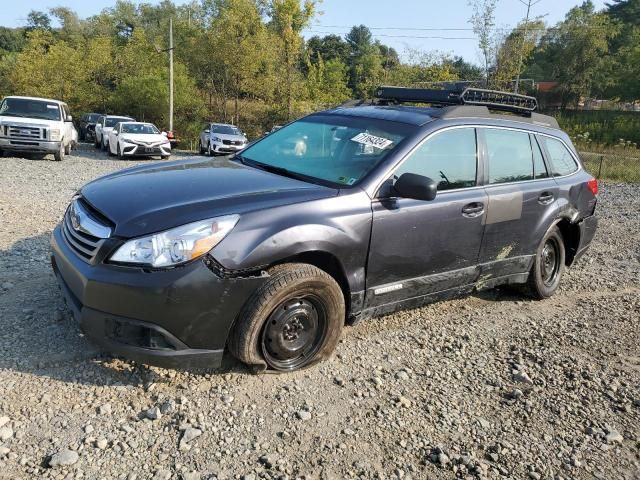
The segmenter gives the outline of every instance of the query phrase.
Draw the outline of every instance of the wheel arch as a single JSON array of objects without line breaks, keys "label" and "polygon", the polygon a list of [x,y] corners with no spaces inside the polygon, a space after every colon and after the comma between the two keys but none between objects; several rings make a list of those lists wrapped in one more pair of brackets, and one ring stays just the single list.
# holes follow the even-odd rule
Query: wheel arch
[{"label": "wheel arch", "polygon": [[572,265],[578,250],[580,242],[580,237],[581,233],[580,228],[577,222],[572,222],[571,219],[563,217],[557,220],[554,225],[557,227],[561,234],[565,249],[565,265],[570,266]]},{"label": "wheel arch", "polygon": [[343,293],[347,319],[351,311],[351,290],[344,267],[338,258],[333,254],[329,252],[320,250],[312,250],[298,253],[274,263],[267,268],[272,268],[282,264],[293,263],[303,263],[312,265],[329,274],[339,285]]}]

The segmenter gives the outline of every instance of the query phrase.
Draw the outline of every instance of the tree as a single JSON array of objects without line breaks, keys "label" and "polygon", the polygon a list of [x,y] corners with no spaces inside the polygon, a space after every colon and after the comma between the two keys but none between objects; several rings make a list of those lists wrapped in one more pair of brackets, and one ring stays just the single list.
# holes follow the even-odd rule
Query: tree
[{"label": "tree", "polygon": [[484,66],[485,81],[489,84],[489,74],[494,50],[494,39],[495,11],[497,0],[470,0],[469,5],[473,11],[472,15],[469,21],[473,28],[473,32],[478,36],[478,45],[482,53]]},{"label": "tree", "polygon": [[306,47],[311,61],[314,64],[319,57],[326,61],[337,59],[346,64],[348,63],[350,50],[348,43],[341,37],[337,35],[331,34],[324,37],[314,36],[308,39]]},{"label": "tree", "polygon": [[508,34],[498,47],[496,55],[495,66],[493,77],[493,83],[498,88],[510,89],[512,80],[520,74],[521,70],[521,65],[526,64],[537,45],[541,37],[544,30],[544,23],[537,19],[536,21],[522,22]]},{"label": "tree", "polygon": [[349,87],[353,90],[355,97],[365,98],[371,95],[377,86],[382,74],[382,69],[383,59],[380,52],[380,48],[373,41],[373,37],[369,29],[363,25],[351,27],[352,28],[345,38],[350,48],[350,62]]},{"label": "tree", "polygon": [[302,6],[299,0],[271,0],[269,4],[269,14],[271,18],[271,27],[278,36],[282,47],[282,57],[285,73],[285,87],[284,94],[286,105],[287,119],[291,119],[294,93],[295,71],[295,66],[299,61],[302,42],[301,32],[310,22],[315,12],[316,6],[316,0],[305,0]]},{"label": "tree", "polygon": [[566,108],[572,102],[577,104],[580,98],[603,91],[614,82],[613,76],[607,74],[612,59],[609,53],[610,42],[619,33],[619,25],[604,13],[597,13],[592,2],[588,0],[581,5],[570,10],[564,20],[551,29],[543,36],[539,47],[534,55],[530,69],[531,73],[546,80],[556,80],[559,84],[557,90],[560,96],[562,107]]},{"label": "tree", "polygon": [[465,61],[462,57],[453,57],[453,59],[445,59],[445,63],[447,63],[459,79],[463,81],[478,81],[483,79],[484,73],[483,69],[475,65]]},{"label": "tree", "polygon": [[339,58],[333,58],[324,63],[322,56],[318,52],[315,63],[311,61],[311,58],[307,57],[307,63],[308,73],[306,81],[306,85],[308,98],[313,104],[311,110],[316,110],[330,107],[342,103],[350,98],[351,92],[347,85],[348,71],[347,67]]},{"label": "tree", "polygon": [[42,30],[51,30],[51,21],[49,17],[46,13],[39,11],[31,10],[27,17],[27,30],[29,31],[41,29]]}]

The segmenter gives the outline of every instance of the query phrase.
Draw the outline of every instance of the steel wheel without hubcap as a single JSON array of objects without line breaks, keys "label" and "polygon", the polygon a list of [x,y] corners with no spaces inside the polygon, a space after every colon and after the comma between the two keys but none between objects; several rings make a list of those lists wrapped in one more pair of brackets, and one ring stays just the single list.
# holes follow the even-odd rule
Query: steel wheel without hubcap
[{"label": "steel wheel without hubcap", "polygon": [[320,300],[311,295],[305,297],[289,299],[280,304],[271,314],[265,324],[262,334],[261,348],[265,359],[269,365],[278,370],[293,370],[299,368],[309,361],[315,355],[322,344],[327,330],[327,321],[325,311]]},{"label": "steel wheel without hubcap", "polygon": [[541,276],[543,283],[547,286],[552,286],[555,282],[560,271],[559,254],[559,246],[556,239],[552,237],[546,240],[541,253],[541,263],[540,261]]}]

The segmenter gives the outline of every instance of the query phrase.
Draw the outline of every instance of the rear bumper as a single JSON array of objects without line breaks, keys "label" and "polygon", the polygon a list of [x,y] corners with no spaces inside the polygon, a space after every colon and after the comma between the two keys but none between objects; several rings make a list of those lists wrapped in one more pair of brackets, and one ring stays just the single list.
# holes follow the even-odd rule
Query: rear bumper
[{"label": "rear bumper", "polygon": [[48,141],[28,140],[5,138],[0,138],[0,149],[8,151],[33,152],[44,153],[54,153],[60,150],[60,142]]},{"label": "rear bumper", "polygon": [[579,222],[580,234],[580,240],[579,245],[574,258],[573,263],[580,259],[582,255],[586,252],[590,245],[594,237],[597,227],[598,222],[596,215],[592,215],[586,218]]},{"label": "rear bumper", "polygon": [[251,294],[265,279],[259,277],[222,279],[198,261],[183,267],[164,271],[146,272],[141,269],[120,267],[101,263],[94,265],[87,264],[70,249],[61,235],[60,228],[56,227],[51,240],[52,252],[52,265],[65,300],[84,333],[105,351],[144,363],[169,368],[215,368],[220,366],[228,334],[238,313]]}]

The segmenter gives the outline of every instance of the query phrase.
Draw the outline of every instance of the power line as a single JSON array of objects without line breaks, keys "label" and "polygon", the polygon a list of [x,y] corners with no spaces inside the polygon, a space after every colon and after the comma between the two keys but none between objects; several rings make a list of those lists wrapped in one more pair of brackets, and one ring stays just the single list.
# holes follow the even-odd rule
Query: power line
[{"label": "power line", "polygon": [[[376,34],[375,37],[394,38],[419,39],[429,39],[452,40],[476,40],[476,37],[459,37],[437,36],[422,36],[402,35]],[[335,32],[320,31],[314,30],[306,30],[306,32],[312,33],[323,34],[327,35],[330,34],[335,34]]]}]

